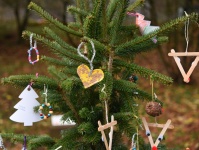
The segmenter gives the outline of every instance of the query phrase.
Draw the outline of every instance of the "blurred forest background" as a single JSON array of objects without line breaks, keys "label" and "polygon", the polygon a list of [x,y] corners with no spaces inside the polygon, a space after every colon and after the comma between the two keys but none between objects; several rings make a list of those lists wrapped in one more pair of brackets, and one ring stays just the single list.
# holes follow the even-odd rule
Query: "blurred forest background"
[{"label": "blurred forest background", "polygon": [[[164,86],[154,81],[155,87],[155,92],[160,100],[164,102],[164,113],[158,118],[158,122],[164,123],[167,119],[171,119],[175,129],[171,130],[166,133],[166,140],[162,143],[166,143],[170,147],[181,150],[187,147],[191,148],[191,150],[199,150],[199,87],[198,89],[199,66],[197,66],[192,75],[190,83],[183,83],[183,79],[172,57],[168,57],[168,53],[173,49],[184,52],[186,47],[184,24],[181,25],[181,26],[169,35],[169,43],[160,46],[151,53],[144,53],[135,58],[135,63],[167,75],[174,79],[174,83],[170,86]],[[44,62],[40,61],[34,65],[29,64],[27,57],[27,51],[29,48],[29,40],[20,38],[23,30],[29,30],[33,32],[40,33],[42,32],[42,27],[48,25],[42,18],[35,13],[27,9],[30,0],[0,0],[0,61],[1,65],[0,70],[0,74],[1,78],[16,74],[34,74],[37,72],[42,75],[47,75],[47,66]],[[9,118],[15,111],[14,106],[19,100],[18,96],[22,92],[23,88],[17,88],[9,86],[0,85],[0,104],[1,108],[0,119],[0,132],[11,132],[25,134],[48,134],[57,138],[59,138],[61,129],[66,127],[53,127],[51,124],[50,119],[36,123],[35,122],[33,127],[23,127],[23,124],[12,122]],[[184,10],[188,13],[195,12],[199,13],[199,0],[145,0],[145,5],[137,11],[142,13],[145,17],[146,20],[151,20],[151,24],[160,26],[172,19],[185,15]],[[31,0],[34,2],[41,6],[56,18],[66,24],[74,20],[73,19],[72,14],[67,13],[67,7],[70,5],[75,4],[75,0]],[[190,22],[189,27],[189,46],[188,51],[199,51],[199,23],[194,22]],[[141,78],[138,74],[139,79],[137,85],[151,94],[151,86],[148,80]],[[188,70],[194,58],[188,57],[181,58],[181,62],[186,70]],[[63,37],[67,41],[76,47],[78,46],[79,41],[75,41],[68,35],[57,30]],[[38,48],[41,55],[51,55],[47,48],[38,43]],[[12,144],[7,140],[6,147],[10,150],[12,146],[15,149],[22,147],[22,143],[16,143]],[[138,101],[141,113],[145,116],[147,116],[144,110],[146,102]],[[135,18],[128,16],[126,24],[134,24]],[[38,91],[37,91],[39,95],[43,94]],[[140,133],[145,133],[141,129]],[[41,98],[38,99],[41,103]],[[147,137],[144,137],[147,142]]]}]

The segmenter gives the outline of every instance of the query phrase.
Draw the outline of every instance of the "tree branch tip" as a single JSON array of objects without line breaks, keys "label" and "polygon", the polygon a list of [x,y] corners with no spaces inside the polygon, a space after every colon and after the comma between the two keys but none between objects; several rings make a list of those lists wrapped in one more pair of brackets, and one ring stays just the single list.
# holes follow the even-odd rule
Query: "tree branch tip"
[{"label": "tree branch tip", "polygon": [[37,5],[33,2],[30,2],[28,6],[28,9],[30,9],[35,5]]}]

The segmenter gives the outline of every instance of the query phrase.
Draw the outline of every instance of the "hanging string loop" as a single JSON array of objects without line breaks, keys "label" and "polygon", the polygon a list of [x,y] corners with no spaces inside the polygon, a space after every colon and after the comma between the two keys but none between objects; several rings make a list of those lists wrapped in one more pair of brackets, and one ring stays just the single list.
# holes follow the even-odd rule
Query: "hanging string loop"
[{"label": "hanging string loop", "polygon": [[45,104],[49,103],[47,102],[47,98],[48,86],[46,87],[44,83],[44,93],[43,93],[45,96]]},{"label": "hanging string loop", "polygon": [[[107,100],[105,100],[104,103],[105,103],[105,107],[106,117],[106,122],[108,123],[109,122],[108,119],[108,109]],[[106,95],[108,94],[104,91],[106,87],[105,83],[104,85],[103,83],[103,88],[101,89],[101,93],[102,92]]]},{"label": "hanging string loop", "polygon": [[83,57],[87,62],[88,60],[88,62],[90,65],[90,70],[89,77],[92,73],[93,69],[93,62],[96,52],[95,47],[93,41],[89,40],[90,43],[92,47],[92,51],[93,55],[92,55],[91,59],[90,59],[84,55],[80,52],[80,49],[83,44],[85,44],[85,42],[81,42],[78,47],[77,50],[77,51],[79,55],[79,56]]},{"label": "hanging string loop", "polygon": [[189,42],[189,37],[188,33],[189,33],[188,29],[189,25],[189,15],[185,12],[187,11],[184,11],[186,16],[188,17],[188,19],[185,23],[185,35],[186,45],[186,49],[185,51],[187,54]]},{"label": "hanging string loop", "polygon": [[[33,33],[32,35],[31,33],[30,38],[30,49],[28,51],[28,57],[29,63],[35,65],[33,64],[39,61],[39,52],[37,48],[37,43],[35,39],[34,43],[34,47],[32,44]],[[37,55],[36,60],[32,61],[31,56],[31,54],[32,50],[35,50],[36,54]]]}]

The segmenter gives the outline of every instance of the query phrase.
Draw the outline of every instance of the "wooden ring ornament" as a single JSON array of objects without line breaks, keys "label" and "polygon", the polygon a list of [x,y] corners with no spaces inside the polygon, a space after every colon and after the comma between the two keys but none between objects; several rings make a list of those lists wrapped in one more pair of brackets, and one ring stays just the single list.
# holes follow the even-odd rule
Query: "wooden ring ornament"
[{"label": "wooden ring ornament", "polygon": [[[31,47],[28,51],[28,57],[29,63],[33,64],[39,61],[39,52],[37,48],[35,47]],[[33,61],[31,59],[31,51],[34,50],[35,50],[37,57],[37,59]]]},{"label": "wooden ring ornament", "polygon": [[[39,108],[40,116],[41,119],[46,119],[50,117],[51,117],[52,113],[53,115],[53,110],[51,105],[49,104],[51,103],[46,103],[42,104]],[[43,112],[42,114],[42,110],[45,108],[43,107],[48,107],[49,109],[49,111],[47,115],[46,116]]]}]

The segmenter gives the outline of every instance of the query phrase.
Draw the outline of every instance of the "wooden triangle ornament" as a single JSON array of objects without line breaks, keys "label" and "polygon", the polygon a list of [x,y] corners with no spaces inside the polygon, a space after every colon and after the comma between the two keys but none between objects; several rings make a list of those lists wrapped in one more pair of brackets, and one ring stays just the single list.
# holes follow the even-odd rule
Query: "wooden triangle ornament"
[{"label": "wooden triangle ornament", "polygon": [[[199,60],[199,52],[175,52],[174,48],[173,50],[172,48],[171,53],[168,54],[169,56],[173,56],[174,59],[184,79],[184,82],[189,83],[190,79],[190,77],[193,71],[197,65]],[[186,74],[185,72],[180,61],[180,58],[177,56],[196,56],[195,60],[193,61],[190,68]]]},{"label": "wooden triangle ornament", "polygon": [[[160,125],[156,123],[152,124],[153,123],[147,123],[146,119],[143,117],[142,116],[142,121],[144,125],[145,131],[146,129],[146,134],[148,137],[152,150],[157,150],[158,145],[163,139],[163,137],[167,129],[170,129],[168,128],[172,129],[175,127],[169,124],[171,124],[171,120],[169,120],[171,119],[167,120],[166,124],[162,125],[164,124],[160,124]],[[149,129],[149,126],[156,127],[158,127],[163,128],[155,142],[156,143],[154,143],[151,133]],[[154,124],[157,124],[157,126],[154,126]]]}]

